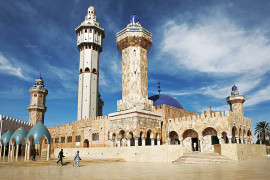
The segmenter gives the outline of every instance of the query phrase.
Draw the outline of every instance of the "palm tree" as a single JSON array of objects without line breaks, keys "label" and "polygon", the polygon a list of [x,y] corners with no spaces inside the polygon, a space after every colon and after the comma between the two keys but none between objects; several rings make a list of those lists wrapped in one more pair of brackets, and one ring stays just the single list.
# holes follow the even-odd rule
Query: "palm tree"
[{"label": "palm tree", "polygon": [[263,121],[261,121],[257,123],[255,129],[255,135],[258,134],[257,137],[257,138],[259,137],[260,138],[259,141],[259,143],[262,138],[262,143],[265,144],[266,144],[266,138],[267,136],[269,140],[270,136],[270,129],[269,122]]}]

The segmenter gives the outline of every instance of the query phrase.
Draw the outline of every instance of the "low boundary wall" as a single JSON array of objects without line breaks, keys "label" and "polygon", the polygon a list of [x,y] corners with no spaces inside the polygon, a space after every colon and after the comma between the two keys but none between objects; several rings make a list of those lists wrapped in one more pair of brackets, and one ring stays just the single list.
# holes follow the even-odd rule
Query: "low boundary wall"
[{"label": "low boundary wall", "polygon": [[242,160],[255,159],[266,156],[266,147],[265,145],[251,144],[215,144],[214,147],[214,151],[233,160],[237,161]]},{"label": "low boundary wall", "polygon": [[[157,162],[170,163],[183,156],[183,151],[182,146],[178,145],[163,145],[161,146],[141,146],[119,147],[102,147],[80,148],[63,148],[64,154],[67,158],[69,158],[73,159],[77,151],[80,151],[80,156],[83,160],[84,158],[105,159],[112,159],[116,158],[131,162]],[[54,154],[57,158],[61,149],[59,147],[58,149],[54,149]]]}]

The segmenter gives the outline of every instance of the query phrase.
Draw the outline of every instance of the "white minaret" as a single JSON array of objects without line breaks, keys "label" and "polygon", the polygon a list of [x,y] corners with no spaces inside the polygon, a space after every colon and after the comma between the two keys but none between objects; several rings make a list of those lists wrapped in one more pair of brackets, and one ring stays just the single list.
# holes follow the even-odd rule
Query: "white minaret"
[{"label": "white minaret", "polygon": [[80,52],[79,74],[78,93],[78,103],[77,116],[77,120],[79,120],[90,117],[96,117],[98,114],[98,98],[99,76],[99,54],[102,50],[102,41],[105,36],[104,29],[100,27],[95,14],[95,8],[91,5],[88,9],[88,11],[84,21],[76,29],[77,37],[77,46]]}]

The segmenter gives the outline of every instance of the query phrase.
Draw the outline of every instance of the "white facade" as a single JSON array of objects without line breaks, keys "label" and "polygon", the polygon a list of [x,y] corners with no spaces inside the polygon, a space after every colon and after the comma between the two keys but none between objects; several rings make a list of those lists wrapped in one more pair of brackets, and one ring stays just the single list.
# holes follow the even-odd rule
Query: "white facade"
[{"label": "white facade", "polygon": [[76,28],[77,38],[77,45],[80,52],[79,74],[78,93],[78,101],[77,120],[79,120],[90,117],[96,117],[98,114],[98,98],[99,76],[99,54],[102,50],[102,40],[105,36],[104,29],[100,27],[96,19],[94,6],[90,6],[84,21]]}]

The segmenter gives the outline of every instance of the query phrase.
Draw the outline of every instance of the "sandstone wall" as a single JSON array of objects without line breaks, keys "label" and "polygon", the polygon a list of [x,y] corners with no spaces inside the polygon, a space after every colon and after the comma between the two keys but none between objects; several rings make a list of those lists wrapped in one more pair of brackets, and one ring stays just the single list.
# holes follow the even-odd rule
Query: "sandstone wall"
[{"label": "sandstone wall", "polygon": [[233,160],[237,161],[242,160],[255,159],[263,157],[266,157],[266,147],[265,145],[249,144],[216,144],[215,147],[215,152],[216,152]]},{"label": "sandstone wall", "polygon": [[[164,145],[162,146],[140,146],[134,147],[136,146],[128,147],[107,147],[101,148],[103,147],[85,148],[73,148],[63,149],[64,153],[65,156],[69,159],[73,159],[76,152],[80,150],[80,157],[83,159],[88,159],[92,158],[97,159],[111,159],[118,158],[126,160],[124,161],[135,162],[155,162],[170,163],[175,160],[182,156],[183,156],[183,151],[181,146],[175,145]],[[60,149],[55,149],[54,154],[57,158],[59,151],[60,153]]]}]

